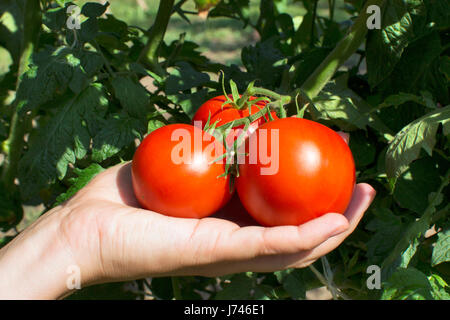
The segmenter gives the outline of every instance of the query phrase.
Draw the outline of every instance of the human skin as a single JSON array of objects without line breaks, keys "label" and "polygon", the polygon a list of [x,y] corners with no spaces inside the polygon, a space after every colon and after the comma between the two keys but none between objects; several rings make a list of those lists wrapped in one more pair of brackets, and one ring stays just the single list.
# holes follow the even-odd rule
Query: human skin
[{"label": "human skin", "polygon": [[248,219],[227,214],[223,211],[211,217],[199,219],[178,218],[166,216],[140,208],[133,192],[131,177],[131,163],[124,163],[108,169],[98,175],[72,198],[44,214],[9,243],[0,250],[0,299],[55,299],[64,297],[72,293],[66,284],[73,266],[79,268],[82,287],[94,284],[151,277],[192,275],[215,276],[247,271],[262,272],[271,272],[288,268],[303,268],[336,248],[353,232],[375,196],[375,191],[369,184],[356,184],[351,202],[345,214],[329,213],[299,226],[283,226],[267,228],[247,223]]}]

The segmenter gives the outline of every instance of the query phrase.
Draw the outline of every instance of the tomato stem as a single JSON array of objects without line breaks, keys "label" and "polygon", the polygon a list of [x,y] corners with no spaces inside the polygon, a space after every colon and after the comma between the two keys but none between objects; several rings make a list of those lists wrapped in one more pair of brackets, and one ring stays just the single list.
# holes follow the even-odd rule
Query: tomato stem
[{"label": "tomato stem", "polygon": [[154,72],[161,76],[163,76],[165,72],[162,68],[158,61],[158,56],[157,52],[162,42],[172,13],[175,0],[160,0],[160,2],[156,18],[154,23],[148,31],[148,38],[147,42],[145,46],[142,50],[139,56],[138,61],[147,61],[150,65]]},{"label": "tomato stem", "polygon": [[[14,111],[12,116],[9,135],[7,140],[3,142],[2,147],[5,157],[1,179],[6,188],[13,188],[15,179],[17,174],[18,163],[23,149],[25,132],[31,121],[32,115],[25,115],[25,117],[18,114],[20,101],[16,98],[12,105]],[[41,15],[40,2],[37,0],[26,0],[25,11],[23,48],[20,56],[18,74],[16,85],[16,92],[20,85],[22,76],[29,68],[33,51],[39,35],[39,28],[36,28],[36,25],[40,25]]]},{"label": "tomato stem", "polygon": [[[369,16],[367,12],[367,8],[372,5],[382,6],[386,0],[368,0],[360,13],[354,24],[351,28],[349,33],[340,41],[334,49],[305,81],[301,88],[311,100],[316,97],[326,84],[330,80],[341,65],[353,54],[354,54],[366,38],[368,30],[366,23]],[[296,96],[296,93],[300,90],[296,90],[291,96]]]}]

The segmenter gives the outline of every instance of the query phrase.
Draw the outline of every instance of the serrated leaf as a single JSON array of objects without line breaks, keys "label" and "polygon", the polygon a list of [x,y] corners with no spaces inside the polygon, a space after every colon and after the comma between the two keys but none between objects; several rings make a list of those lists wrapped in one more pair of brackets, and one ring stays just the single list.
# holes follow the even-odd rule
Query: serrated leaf
[{"label": "serrated leaf", "polygon": [[381,297],[382,300],[391,300],[400,299],[404,300],[409,299],[417,300],[432,299],[432,289],[427,277],[424,273],[414,268],[401,268],[392,274],[388,281],[383,284],[383,293]]},{"label": "serrated leaf", "polygon": [[434,266],[441,263],[450,261],[450,228],[447,227],[445,230],[439,232],[438,234],[438,238],[433,249],[433,251],[431,261],[432,266]]},{"label": "serrated leaf", "polygon": [[410,163],[418,158],[422,148],[428,152],[431,155],[433,149],[436,142],[435,136],[440,123],[444,126],[444,134],[447,135],[450,130],[449,122],[450,116],[450,106],[447,107],[436,110],[414,121],[402,129],[391,142],[386,153],[386,172],[389,177],[397,177],[407,169]]},{"label": "serrated leaf", "polygon": [[116,98],[119,100],[123,108],[129,115],[138,118],[146,117],[145,116],[151,109],[150,96],[146,89],[139,83],[127,77],[118,76],[112,80],[112,84]]},{"label": "serrated leaf", "polygon": [[391,74],[378,85],[378,91],[382,92],[386,95],[395,94],[399,92],[403,92],[416,94],[425,90],[430,92],[441,105],[447,105],[450,101],[450,96],[447,88],[445,76],[439,71],[441,54],[444,49],[444,44],[441,40],[440,33],[436,31],[428,34],[409,44],[405,49],[400,60],[396,65]]},{"label": "serrated leaf", "polygon": [[407,102],[414,102],[423,105],[432,109],[437,108],[435,103],[430,96],[429,92],[423,92],[421,97],[414,94],[400,92],[400,93],[388,96],[384,101],[384,102],[378,105],[377,109],[380,109],[393,106],[398,106],[403,104]]},{"label": "serrated leaf", "polygon": [[74,68],[78,67],[68,58],[73,52],[67,48],[59,48],[52,52],[45,51],[33,56],[34,63],[27,72],[23,76],[17,94],[18,107],[21,112],[32,110],[46,102],[54,98],[57,92],[64,92],[68,84],[72,77]]},{"label": "serrated leaf", "polygon": [[96,175],[105,170],[105,169],[98,164],[94,163],[88,167],[84,169],[75,168],[74,173],[78,176],[68,180],[72,184],[66,192],[61,194],[57,197],[56,202],[54,206],[58,206],[59,205],[73,196],[80,190],[90,182]]},{"label": "serrated leaf", "polygon": [[443,179],[437,191],[431,194],[428,205],[421,217],[408,225],[406,232],[403,233],[395,247],[384,260],[381,265],[382,271],[382,278],[385,279],[387,278],[400,267],[404,268],[408,267],[409,263],[416,252],[421,240],[426,232],[429,228],[434,214],[436,210],[436,206],[439,205],[442,200],[442,192],[450,182],[449,180],[450,170]]},{"label": "serrated leaf", "polygon": [[78,93],[87,86],[89,80],[103,66],[103,62],[101,58],[97,53],[81,50],[73,50],[66,47],[60,47],[52,52],[46,51],[39,52],[33,56],[33,64],[27,72],[23,76],[17,94],[18,110],[23,113],[41,106],[60,95],[66,92],[69,87],[74,93]]},{"label": "serrated leaf", "polygon": [[347,74],[335,80],[329,82],[318,96],[312,100],[312,104],[310,110],[315,118],[329,121],[338,126],[343,130],[348,131],[355,130],[356,128],[363,129],[369,126],[387,135],[391,134],[390,129],[385,126],[371,111],[371,106],[367,103],[359,96],[346,86]]},{"label": "serrated leaf", "polygon": [[177,63],[177,68],[174,69],[169,76],[166,81],[166,94],[170,95],[196,87],[201,86],[210,80],[210,78],[208,74],[196,71],[189,63],[183,62]]},{"label": "serrated leaf", "polygon": [[373,88],[377,85],[391,73],[403,54],[404,49],[408,46],[409,42],[415,39],[424,32],[423,30],[425,26],[426,18],[426,8],[422,0],[388,0],[384,5],[382,13],[381,29],[372,30],[369,34],[366,46],[368,76],[369,83]]},{"label": "serrated leaf", "polygon": [[253,80],[258,79],[258,85],[266,88],[273,89],[278,84],[284,69],[283,65],[279,65],[277,64],[285,58],[280,49],[277,47],[278,43],[275,38],[271,38],[266,41],[257,43],[258,44],[248,46],[243,48],[241,54],[242,62],[247,70],[247,72],[252,79]]},{"label": "serrated leaf", "polygon": [[168,95],[168,98],[174,103],[180,105],[183,110],[187,116],[188,116],[191,120],[197,110],[203,103],[206,99],[208,93],[208,89],[203,89],[191,94],[185,94],[181,93],[173,95]]},{"label": "serrated leaf", "polygon": [[66,99],[50,122],[44,127],[39,129],[39,134],[33,135],[29,143],[29,148],[19,163],[19,173],[20,187],[23,197],[27,198],[36,193],[42,188],[65,176],[69,164],[73,164],[76,160],[84,157],[87,153],[90,145],[91,138],[95,133],[106,110],[107,100],[103,87],[99,84],[93,84],[75,96]]},{"label": "serrated leaf", "polygon": [[142,137],[145,132],[145,121],[142,119],[137,119],[132,117],[116,115],[107,119],[99,132],[93,139],[92,157],[93,161],[100,162],[115,155],[128,146],[134,143],[135,139],[142,139]]}]

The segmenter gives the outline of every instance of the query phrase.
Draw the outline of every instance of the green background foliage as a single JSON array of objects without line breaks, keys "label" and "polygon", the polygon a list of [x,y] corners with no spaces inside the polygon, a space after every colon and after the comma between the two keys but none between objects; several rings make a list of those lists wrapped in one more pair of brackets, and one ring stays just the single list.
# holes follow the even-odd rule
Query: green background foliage
[{"label": "green background foliage", "polygon": [[[69,198],[101,171],[133,156],[137,139],[168,123],[189,121],[202,102],[222,92],[217,73],[222,70],[227,81],[233,79],[240,91],[250,83],[296,98],[303,108],[307,104],[305,117],[350,133],[350,145],[357,166],[357,181],[370,183],[377,191],[377,197],[356,230],[342,245],[309,268],[284,270],[273,273],[243,273],[216,278],[194,277],[144,279],[126,283],[97,285],[80,290],[67,299],[306,299],[312,289],[325,286],[336,299],[449,299],[449,169],[450,97],[448,87],[450,79],[449,44],[450,5],[444,0],[330,0],[326,1],[290,0],[236,0],[204,1],[182,0],[157,6],[155,1],[116,1],[110,4],[83,1],[5,0],[0,3],[0,170],[0,248],[41,214]],[[365,9],[370,3],[381,7],[381,29],[367,30]],[[67,7],[72,4],[80,7],[81,30],[67,29]],[[366,283],[369,265],[381,266],[381,289],[369,289]],[[288,115],[295,114],[296,106],[292,102],[287,108]]]}]

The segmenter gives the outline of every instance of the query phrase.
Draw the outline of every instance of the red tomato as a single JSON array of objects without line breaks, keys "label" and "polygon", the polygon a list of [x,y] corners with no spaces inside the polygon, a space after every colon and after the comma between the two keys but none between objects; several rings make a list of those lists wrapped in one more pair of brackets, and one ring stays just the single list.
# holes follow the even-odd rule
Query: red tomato
[{"label": "red tomato", "polygon": [[[355,168],[352,154],[348,146],[338,134],[324,125],[308,120],[297,118],[284,118],[266,123],[258,128],[254,134],[247,139],[246,148],[251,143],[252,139],[258,138],[258,156],[251,162],[252,156],[251,151],[239,166],[239,176],[236,181],[236,188],[242,203],[249,213],[261,224],[267,226],[290,225],[299,225],[327,213],[344,213],[351,199],[355,183]],[[267,149],[263,151],[260,144],[267,140]],[[264,154],[268,154],[272,158],[269,162]],[[265,132],[268,138],[264,140]]]},{"label": "red tomato", "polygon": [[[216,122],[218,127],[234,120],[240,119],[256,113],[266,106],[266,102],[260,101],[250,107],[250,113],[249,108],[245,107],[241,109],[238,109],[230,104],[222,105],[226,100],[225,96],[221,95],[213,98],[205,102],[196,112],[192,120],[192,125],[196,121],[201,121],[201,128],[204,128],[210,116],[210,125]],[[270,119],[267,114],[252,122],[247,133],[249,134],[255,131],[257,127],[258,127]],[[245,126],[243,125],[233,128],[233,129],[228,136],[227,143],[230,146],[237,138]],[[272,119],[278,119],[275,112],[271,110]],[[250,97],[249,101],[257,99],[256,97]]]},{"label": "red tomato", "polygon": [[172,124],[160,128],[147,135],[136,151],[132,163],[132,179],[134,191],[138,201],[144,208],[170,216],[192,218],[201,218],[212,214],[226,204],[231,197],[229,176],[217,178],[225,172],[225,164],[212,161],[225,152],[223,145],[217,142],[215,138],[202,130],[191,125],[183,124]]}]

